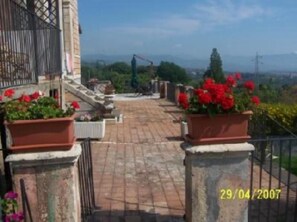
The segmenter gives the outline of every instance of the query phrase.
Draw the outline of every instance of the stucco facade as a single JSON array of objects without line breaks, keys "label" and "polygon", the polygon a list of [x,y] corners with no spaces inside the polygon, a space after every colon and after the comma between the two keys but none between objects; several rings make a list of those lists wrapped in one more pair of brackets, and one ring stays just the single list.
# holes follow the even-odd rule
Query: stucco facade
[{"label": "stucco facade", "polygon": [[78,76],[81,74],[81,68],[80,45],[79,33],[78,10],[78,5],[77,0],[62,0],[62,12],[63,20],[62,18],[64,45],[64,50],[66,62],[66,68],[67,72],[71,75]]}]

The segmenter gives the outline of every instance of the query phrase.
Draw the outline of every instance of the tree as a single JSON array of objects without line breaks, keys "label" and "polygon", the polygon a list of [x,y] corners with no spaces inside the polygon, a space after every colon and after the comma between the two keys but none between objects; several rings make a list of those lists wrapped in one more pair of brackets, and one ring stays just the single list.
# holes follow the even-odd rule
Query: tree
[{"label": "tree", "polygon": [[259,97],[261,101],[261,102],[266,103],[277,103],[279,101],[280,91],[280,90],[276,88],[269,84],[267,84],[261,83],[260,85],[259,83],[259,87],[260,88],[256,89],[256,92]]},{"label": "tree", "polygon": [[204,75],[204,78],[208,78],[206,77],[212,78],[217,82],[224,82],[225,79],[222,67],[222,61],[220,55],[217,50],[216,48],[213,48],[210,58],[210,64],[207,70]]},{"label": "tree", "polygon": [[157,69],[157,75],[163,80],[169,81],[175,83],[187,83],[189,80],[189,78],[186,73],[185,69],[184,69],[177,65],[173,63],[161,61],[161,62],[158,68]]},{"label": "tree", "polygon": [[119,73],[120,74],[127,74],[131,73],[131,69],[130,65],[126,64],[128,63],[122,62],[116,62],[108,66],[107,67],[108,70]]}]

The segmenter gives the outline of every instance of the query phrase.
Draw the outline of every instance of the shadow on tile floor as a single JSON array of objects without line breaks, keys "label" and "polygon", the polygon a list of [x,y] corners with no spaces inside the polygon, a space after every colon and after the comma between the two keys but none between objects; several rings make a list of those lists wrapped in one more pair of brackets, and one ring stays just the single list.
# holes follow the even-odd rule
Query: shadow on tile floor
[{"label": "shadow on tile floor", "polygon": [[169,141],[181,141],[179,142],[183,141],[182,137],[180,136],[173,136],[171,137],[167,137],[165,138]]},{"label": "shadow on tile floor", "polygon": [[95,212],[90,218],[89,216],[88,222],[184,222],[183,216],[167,215],[161,215],[157,213],[153,213],[141,211],[134,211],[130,210],[132,211],[101,211]]},{"label": "shadow on tile floor", "polygon": [[185,112],[182,110],[165,110],[164,113],[168,113],[169,114],[173,113],[177,113],[180,114],[178,113],[182,114]]},{"label": "shadow on tile floor", "polygon": [[176,104],[161,104],[158,106],[163,107],[177,107]]}]

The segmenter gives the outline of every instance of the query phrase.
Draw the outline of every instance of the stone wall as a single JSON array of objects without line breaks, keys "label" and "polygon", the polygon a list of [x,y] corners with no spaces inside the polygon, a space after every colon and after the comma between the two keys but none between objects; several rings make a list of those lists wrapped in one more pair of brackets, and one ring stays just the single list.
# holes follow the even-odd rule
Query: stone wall
[{"label": "stone wall", "polygon": [[[63,0],[63,24],[65,53],[69,53],[69,57],[71,61],[72,70],[67,71],[71,71],[73,75],[80,75],[81,73],[81,66],[80,47],[79,30],[78,11],[78,7],[77,0]],[[65,55],[66,58],[66,54]]]}]

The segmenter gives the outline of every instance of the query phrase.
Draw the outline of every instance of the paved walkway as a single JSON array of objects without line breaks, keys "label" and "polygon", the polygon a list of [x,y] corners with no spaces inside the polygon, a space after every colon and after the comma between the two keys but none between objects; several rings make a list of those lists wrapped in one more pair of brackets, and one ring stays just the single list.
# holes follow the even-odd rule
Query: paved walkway
[{"label": "paved walkway", "polygon": [[122,222],[174,222],[182,222],[185,208],[184,191],[184,168],[183,163],[184,153],[180,147],[181,140],[180,135],[180,127],[178,120],[181,115],[181,111],[173,104],[164,100],[156,99],[153,98],[148,100],[124,101],[116,101],[116,105],[122,112],[124,116],[124,122],[114,125],[107,125],[107,130],[103,141],[92,143],[94,170],[94,180],[96,200],[96,204],[99,209],[95,216],[95,221]]},{"label": "paved walkway", "polygon": [[[122,112],[124,116],[124,122],[114,125],[107,125],[106,134],[103,140],[92,144],[94,171],[94,183],[95,187],[96,203],[98,210],[95,215],[95,221],[105,222],[182,222],[185,208],[185,179],[183,162],[184,154],[180,147],[182,141],[180,137],[180,125],[178,120],[182,116],[182,112],[172,103],[165,100],[153,98],[148,98],[141,100],[138,98],[131,101],[125,99],[116,101],[116,105]],[[271,188],[277,188],[279,184],[275,178],[271,178],[265,170],[260,173],[260,167],[255,165],[254,168],[253,180],[254,188],[259,188],[259,183],[261,173],[261,188],[269,189],[271,183]],[[271,201],[267,204],[273,207],[271,211],[274,211],[274,204],[286,210],[286,203],[287,193],[283,186],[280,201]],[[259,215],[258,209],[260,209],[258,201],[254,201],[251,211],[253,209],[252,217]],[[266,205],[265,201],[261,201],[261,212],[265,215],[268,209]],[[290,202],[294,203],[296,196],[295,192],[289,192]]]}]

